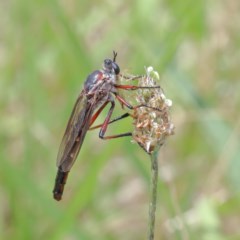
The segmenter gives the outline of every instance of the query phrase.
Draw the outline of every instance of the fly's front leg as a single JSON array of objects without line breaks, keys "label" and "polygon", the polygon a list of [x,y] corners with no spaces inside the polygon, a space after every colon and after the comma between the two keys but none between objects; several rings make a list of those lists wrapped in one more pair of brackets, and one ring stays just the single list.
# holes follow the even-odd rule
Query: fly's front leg
[{"label": "fly's front leg", "polygon": [[116,93],[115,94],[116,97],[120,103],[121,104],[132,110],[135,109],[142,107],[144,107],[152,109],[156,111],[160,111],[161,112],[162,110],[158,108],[152,107],[145,104],[141,104],[136,106],[133,106],[129,103],[123,98],[119,95]]},{"label": "fly's front leg", "polygon": [[[114,84],[114,87],[118,89],[129,90],[147,89],[160,89],[160,86],[140,86],[128,85],[124,85]],[[145,107],[150,108],[157,111],[161,111],[160,109],[149,106],[145,104],[137,105],[138,106],[133,106],[130,104],[124,99],[116,93],[114,93],[117,99],[118,99],[122,106],[125,106],[129,108],[130,109],[135,109],[141,107]]]},{"label": "fly's front leg", "polygon": [[120,73],[119,76],[122,78],[129,80],[136,80],[141,78],[145,76],[143,75],[139,75],[131,77],[130,76],[126,76]]},{"label": "fly's front leg", "polygon": [[119,88],[117,89],[130,90],[145,89],[158,89],[161,87],[159,86],[140,86],[128,85],[124,85],[114,84],[114,87]]}]

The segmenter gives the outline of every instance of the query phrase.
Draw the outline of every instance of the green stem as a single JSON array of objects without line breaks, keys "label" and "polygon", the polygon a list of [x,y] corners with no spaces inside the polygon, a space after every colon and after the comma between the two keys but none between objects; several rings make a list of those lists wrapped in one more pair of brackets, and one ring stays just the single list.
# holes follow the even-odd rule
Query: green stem
[{"label": "green stem", "polygon": [[148,233],[148,240],[154,240],[155,219],[156,209],[157,197],[157,193],[158,175],[158,151],[155,151],[151,156],[151,184],[150,195],[149,214]]}]

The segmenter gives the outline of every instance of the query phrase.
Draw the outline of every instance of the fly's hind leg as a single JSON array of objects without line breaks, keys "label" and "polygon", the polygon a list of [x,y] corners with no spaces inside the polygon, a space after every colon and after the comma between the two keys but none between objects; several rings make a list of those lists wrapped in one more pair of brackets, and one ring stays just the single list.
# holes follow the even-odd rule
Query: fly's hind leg
[{"label": "fly's hind leg", "polygon": [[111,100],[111,106],[108,113],[106,118],[103,124],[99,125],[94,127],[94,129],[98,127],[101,127],[99,134],[99,136],[100,138],[105,140],[107,139],[120,138],[118,137],[132,136],[132,133],[130,132],[114,135],[109,136],[105,136],[105,134],[107,130],[108,125],[111,123],[119,120],[129,116],[130,115],[129,113],[125,113],[125,114],[117,118],[110,121],[113,111],[115,107],[115,103],[114,100]]},{"label": "fly's hind leg", "polygon": [[[109,121],[108,125],[120,120],[121,120],[129,116],[132,116],[128,113],[126,113],[118,117],[113,119],[114,120]],[[99,128],[103,126],[103,124],[100,124],[93,127],[90,127],[89,130],[93,130]]]}]

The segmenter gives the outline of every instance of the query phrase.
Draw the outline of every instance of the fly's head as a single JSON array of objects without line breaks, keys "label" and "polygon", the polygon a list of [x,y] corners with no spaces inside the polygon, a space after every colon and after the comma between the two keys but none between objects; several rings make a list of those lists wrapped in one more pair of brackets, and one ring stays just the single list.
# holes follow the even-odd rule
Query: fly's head
[{"label": "fly's head", "polygon": [[105,59],[103,65],[104,70],[106,73],[118,75],[120,72],[120,68],[116,62],[115,62],[117,54],[116,52],[113,52],[114,56],[113,55],[113,60],[109,59]]},{"label": "fly's head", "polygon": [[102,92],[106,95],[106,93],[110,92],[113,88],[113,86],[116,82],[118,76],[120,72],[120,69],[117,63],[115,62],[117,54],[116,52],[113,52],[113,59],[105,59],[103,63],[103,70],[97,70],[90,74],[87,78],[84,84],[84,88],[86,92],[90,97],[94,94]]}]

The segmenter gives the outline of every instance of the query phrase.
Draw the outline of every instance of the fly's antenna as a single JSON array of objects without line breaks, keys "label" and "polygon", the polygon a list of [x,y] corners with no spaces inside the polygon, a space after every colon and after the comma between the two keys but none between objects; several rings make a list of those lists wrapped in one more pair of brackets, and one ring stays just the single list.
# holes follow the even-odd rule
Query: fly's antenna
[{"label": "fly's antenna", "polygon": [[113,51],[113,62],[117,61],[116,60],[117,54],[117,52]]}]

